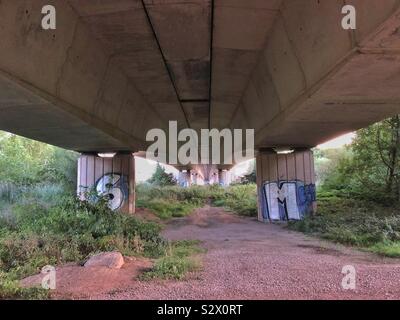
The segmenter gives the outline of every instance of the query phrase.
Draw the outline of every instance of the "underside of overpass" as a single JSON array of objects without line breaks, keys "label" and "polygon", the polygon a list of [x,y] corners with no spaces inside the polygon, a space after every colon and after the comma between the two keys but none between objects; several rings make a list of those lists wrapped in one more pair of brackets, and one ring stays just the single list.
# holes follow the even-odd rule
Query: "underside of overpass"
[{"label": "underside of overpass", "polygon": [[[355,130],[400,112],[400,0],[327,0],[193,0],[187,1],[165,0],[2,0],[0,6],[0,129],[83,153],[138,151],[147,149],[146,134],[152,128],[168,129],[169,121],[177,121],[179,128],[255,129],[255,147],[260,150],[276,147],[310,148],[341,134]],[[343,4],[353,5],[357,11],[357,29],[345,31],[341,25]],[[55,30],[42,30],[42,7],[49,4],[57,9],[57,26]]]}]

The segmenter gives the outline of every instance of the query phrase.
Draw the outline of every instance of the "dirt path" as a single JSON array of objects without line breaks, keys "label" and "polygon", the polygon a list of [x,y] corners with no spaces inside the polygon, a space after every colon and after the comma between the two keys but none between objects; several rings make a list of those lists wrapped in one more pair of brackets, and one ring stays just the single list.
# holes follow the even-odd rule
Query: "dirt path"
[{"label": "dirt path", "polygon": [[[285,230],[281,226],[260,224],[253,219],[240,218],[224,212],[222,209],[206,207],[197,211],[189,217],[175,220],[169,224],[164,233],[168,239],[200,239],[208,251],[204,257],[204,271],[192,275],[188,281],[166,281],[140,282],[134,281],[122,290],[115,290],[111,293],[97,295],[90,298],[113,299],[339,299],[400,299],[400,260],[385,259],[355,250],[337,246]],[[357,270],[356,291],[346,291],[341,288],[341,281],[344,276],[341,272],[344,265],[353,265]]]}]

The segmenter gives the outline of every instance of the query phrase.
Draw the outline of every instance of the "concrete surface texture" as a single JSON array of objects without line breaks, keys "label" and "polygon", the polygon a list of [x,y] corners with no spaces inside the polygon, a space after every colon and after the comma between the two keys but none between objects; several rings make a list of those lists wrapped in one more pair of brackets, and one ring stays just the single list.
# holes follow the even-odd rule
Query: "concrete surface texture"
[{"label": "concrete surface texture", "polygon": [[180,128],[255,128],[257,147],[289,146],[296,147],[311,147],[343,133],[363,127],[400,112],[400,78],[399,31],[400,21],[399,0],[350,0],[345,3],[355,5],[357,12],[357,30],[344,30],[341,26],[343,1],[279,0],[195,0],[189,1],[157,0],[52,0],[57,10],[57,30],[41,29],[41,8],[49,2],[45,0],[5,0],[0,3],[0,129],[77,151],[137,151],[146,149],[145,134],[151,128],[167,129],[169,120],[177,120]]}]

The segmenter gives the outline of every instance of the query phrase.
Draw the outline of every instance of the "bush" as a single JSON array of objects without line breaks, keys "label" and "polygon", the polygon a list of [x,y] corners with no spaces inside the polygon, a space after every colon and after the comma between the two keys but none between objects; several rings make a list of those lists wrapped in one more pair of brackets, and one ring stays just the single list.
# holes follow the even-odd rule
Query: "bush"
[{"label": "bush", "polygon": [[48,207],[38,204],[27,204],[14,206],[15,219],[11,222],[4,220],[0,220],[0,271],[6,274],[8,282],[2,284],[3,291],[0,295],[8,295],[11,282],[39,272],[44,265],[54,265],[69,262],[82,262],[94,253],[105,251],[112,251],[116,250],[126,255],[142,255],[150,257],[159,257],[165,253],[166,241],[159,236],[160,227],[153,223],[144,222],[130,215],[117,213],[110,211],[105,203],[100,203],[95,205],[72,198],[65,198],[59,205]]},{"label": "bush", "polygon": [[139,184],[137,187],[137,207],[147,208],[153,211],[156,215],[162,219],[168,219],[174,217],[182,217],[191,213],[195,208],[203,206],[209,198],[209,191],[207,187],[193,186],[189,188],[184,188],[177,186],[162,187],[145,184]]},{"label": "bush", "polygon": [[165,256],[156,261],[152,269],[142,275],[141,280],[148,280],[156,278],[163,279],[177,279],[179,280],[184,278],[188,272],[194,271],[200,268],[200,262],[194,256],[205,251],[199,247],[199,241],[184,240],[170,243]]},{"label": "bush", "polygon": [[213,204],[217,206],[222,206],[240,215],[247,216],[253,216],[253,217],[257,215],[257,186],[254,184],[247,184],[245,185],[237,185],[231,186],[218,192],[214,194]]},{"label": "bush", "polygon": [[49,297],[48,291],[40,288],[24,288],[20,287],[18,281],[12,280],[8,277],[6,273],[0,272],[0,300],[4,300],[9,299],[40,300],[45,299]]},{"label": "bush", "polygon": [[236,185],[224,188],[218,185],[206,186],[192,186],[188,188],[183,188],[178,186],[160,187],[154,186],[147,184],[139,184],[137,188],[137,206],[150,209],[162,219],[167,219],[173,217],[180,217],[191,213],[195,208],[204,206],[208,201],[212,201],[213,205],[224,207],[240,215],[249,216],[257,216],[257,188],[255,184],[240,185]]},{"label": "bush", "polygon": [[397,208],[389,208],[376,203],[345,198],[337,197],[323,197],[319,199],[318,208],[318,215],[306,217],[303,221],[289,222],[289,228],[302,232],[317,235],[323,238],[347,245],[352,245],[356,246],[389,256],[396,256],[393,252],[397,252],[400,241],[400,218]]}]

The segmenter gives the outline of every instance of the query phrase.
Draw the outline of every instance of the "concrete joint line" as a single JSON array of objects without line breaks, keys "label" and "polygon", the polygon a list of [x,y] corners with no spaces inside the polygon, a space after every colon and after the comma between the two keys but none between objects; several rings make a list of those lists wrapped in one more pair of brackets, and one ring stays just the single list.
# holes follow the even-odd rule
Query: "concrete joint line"
[{"label": "concrete joint line", "polygon": [[97,93],[96,99],[92,107],[92,109],[95,113],[98,109],[99,105],[103,98],[103,96],[105,89],[105,85],[111,62],[114,57],[114,55],[110,55],[107,60],[105,70],[103,74],[102,79],[100,83],[99,89]]},{"label": "concrete joint line", "polygon": [[168,66],[166,58],[164,54],[159,40],[152,21],[145,2],[144,0],[141,0],[142,5],[150,28],[153,34],[155,40],[163,61],[165,67],[171,83],[174,89],[178,104],[179,104],[182,112],[184,116],[186,124],[187,124],[188,128],[190,128],[190,124],[188,115],[187,114],[185,109],[180,101],[180,99],[177,88],[170,70]]},{"label": "concrete joint line", "polygon": [[80,18],[78,18],[75,24],[72,38],[71,43],[68,47],[66,51],[65,59],[60,68],[59,74],[56,81],[55,88],[55,93],[57,97],[60,97],[61,86],[61,82],[63,78],[65,72],[66,64],[68,63],[70,56],[70,52],[76,39],[77,29],[78,31],[78,26],[80,22]]},{"label": "concrete joint line", "polygon": [[[249,76],[247,83],[243,91],[239,102],[231,116],[228,127],[233,127],[233,122],[236,116],[239,111],[241,104],[244,108],[243,100],[246,93],[249,87],[255,71],[256,71],[259,64],[263,56],[265,50],[269,42],[270,37],[273,31],[274,26],[279,18],[280,17],[282,18],[285,31],[286,35],[287,33],[285,22],[282,15],[281,11],[284,4],[283,2],[278,10],[270,10],[278,13],[275,18],[270,31],[267,34],[263,48],[261,50],[255,66]],[[282,103],[275,84],[271,75],[270,71],[268,69],[268,74],[272,84],[273,84],[275,92],[279,102],[279,109],[282,110]],[[304,71],[297,56],[297,54],[294,50],[296,59],[297,59],[305,82],[305,76]],[[289,41],[292,47],[293,45],[288,35]]]}]

